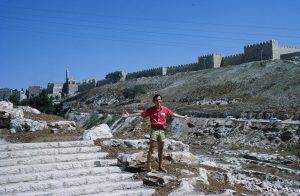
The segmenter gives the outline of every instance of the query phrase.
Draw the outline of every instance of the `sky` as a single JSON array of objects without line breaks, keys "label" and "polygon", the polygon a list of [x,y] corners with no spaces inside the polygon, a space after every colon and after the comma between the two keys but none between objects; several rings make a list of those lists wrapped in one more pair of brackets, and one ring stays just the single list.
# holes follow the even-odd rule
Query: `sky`
[{"label": "sky", "polygon": [[91,79],[102,80],[109,72],[120,71],[134,72],[162,66],[172,66],[197,62],[198,56],[215,53],[216,54],[230,55],[242,53],[245,45],[271,40],[278,40],[280,45],[291,46],[300,48],[300,14],[299,10],[300,0],[253,0],[249,1],[237,0],[139,0],[0,0],[0,88],[26,89],[30,86],[40,86],[46,88],[49,82],[61,83],[65,82],[65,70],[69,68],[70,76],[78,82],[82,80]]}]

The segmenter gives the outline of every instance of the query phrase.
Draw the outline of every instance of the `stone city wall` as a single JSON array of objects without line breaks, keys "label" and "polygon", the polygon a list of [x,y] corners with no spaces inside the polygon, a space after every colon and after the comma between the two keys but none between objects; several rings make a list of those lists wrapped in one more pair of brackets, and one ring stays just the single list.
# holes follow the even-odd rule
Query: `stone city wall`
[{"label": "stone city wall", "polygon": [[280,56],[287,54],[291,55],[289,56],[294,55],[294,56],[297,55],[297,52],[300,52],[300,49],[299,48],[291,47],[283,46],[279,46],[279,50]]},{"label": "stone city wall", "polygon": [[226,56],[224,57],[222,63],[221,67],[222,66],[235,65],[238,65],[244,62],[244,54],[234,54],[236,55]]},{"label": "stone city wall", "polygon": [[198,62],[193,63],[174,66],[165,67],[166,69],[166,75],[171,75],[175,74],[179,72],[183,72],[194,71],[199,70],[199,66]]},{"label": "stone city wall", "polygon": [[[222,66],[237,65],[248,62],[256,61],[273,59],[288,58],[297,55],[299,55],[300,49],[296,48],[283,46],[279,46],[278,41],[274,40],[269,40],[269,41],[253,44],[248,45],[244,46],[244,53],[227,56],[220,54],[211,54],[200,56],[198,58],[198,62],[193,63],[174,66],[160,67],[129,73],[124,72],[123,74],[122,81],[126,76],[126,79],[130,79],[144,77],[148,77],[166,75],[172,75],[181,72],[195,71],[204,69],[217,68]],[[108,79],[100,80],[96,82],[86,82],[78,85],[79,91],[88,90],[96,86],[100,86],[113,82]]]},{"label": "stone city wall", "polygon": [[141,71],[130,73],[127,74],[126,79],[130,79],[144,77],[150,77],[162,75],[163,71],[163,68],[161,67],[157,67],[159,68],[155,68]]},{"label": "stone city wall", "polygon": [[[277,55],[273,55],[273,50],[278,50],[278,42],[274,40],[269,40],[271,41],[263,42],[261,43],[248,45],[244,47],[244,62],[248,62],[264,60],[275,59],[279,58],[279,56]],[[276,54],[275,52],[274,54]]]},{"label": "stone city wall", "polygon": [[290,58],[295,56],[299,56],[300,58],[300,52],[296,52],[292,53],[284,54],[280,55],[280,59],[285,59]]},{"label": "stone city wall", "polygon": [[95,79],[92,79],[88,80],[81,80],[79,84],[78,85],[78,91],[81,92],[88,90],[89,90],[96,87],[97,85],[97,81]]},{"label": "stone city wall", "polygon": [[109,84],[112,82],[106,79],[103,80],[98,80],[96,86],[97,87],[102,86],[108,84]]},{"label": "stone city wall", "polygon": [[198,57],[199,70],[204,69],[216,68],[221,66],[221,63],[224,56],[220,54],[207,54],[209,55],[205,55]]}]

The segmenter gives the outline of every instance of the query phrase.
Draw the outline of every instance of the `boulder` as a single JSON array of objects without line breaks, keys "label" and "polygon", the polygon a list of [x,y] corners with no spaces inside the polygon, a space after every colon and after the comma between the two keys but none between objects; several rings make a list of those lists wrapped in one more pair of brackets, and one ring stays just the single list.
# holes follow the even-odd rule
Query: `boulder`
[{"label": "boulder", "polygon": [[129,167],[135,167],[139,165],[145,164],[147,160],[148,159],[144,156],[144,152],[142,151],[137,153],[131,154],[120,153],[117,158],[119,165],[120,165],[124,168]]},{"label": "boulder", "polygon": [[169,176],[159,172],[148,172],[143,179],[143,183],[146,185],[151,186],[159,186],[163,187],[167,185],[171,182],[177,180],[177,178],[173,176]]},{"label": "boulder", "polygon": [[100,124],[100,125],[90,128],[92,129],[86,130],[85,129],[83,136],[83,140],[94,140],[104,138],[112,138],[113,136],[111,132],[111,130],[107,124]]},{"label": "boulder", "polygon": [[34,108],[27,106],[19,106],[18,108],[22,110],[23,112],[27,112],[36,114],[40,114],[42,113],[38,110]]},{"label": "boulder", "polygon": [[10,123],[10,132],[13,133],[19,132],[32,131],[32,132],[39,131],[43,130],[48,128],[47,123],[44,121],[35,121],[30,119],[18,118],[14,118],[16,119],[12,119]]},{"label": "boulder", "polygon": [[76,130],[76,123],[73,121],[54,121],[56,122],[52,122],[47,125],[52,128],[56,128],[60,130],[65,130],[72,131]]},{"label": "boulder", "polygon": [[182,143],[184,142],[169,139],[165,139],[165,147],[170,150],[175,151],[183,151],[188,152],[189,150],[189,145]]},{"label": "boulder", "polygon": [[0,111],[9,111],[13,110],[13,103],[5,101],[0,101]]},{"label": "boulder", "polygon": [[20,118],[18,119],[23,119],[24,118],[24,114],[22,109],[13,109],[9,111],[8,111],[11,117],[11,119]]},{"label": "boulder", "polygon": [[194,196],[205,195],[204,193],[200,193],[196,191],[194,186],[195,184],[195,180],[192,178],[183,178],[185,179],[181,179],[181,181],[179,187],[167,195],[170,196],[178,196],[185,195]]},{"label": "boulder", "polygon": [[109,139],[111,140],[106,140],[102,142],[102,145],[106,146],[115,147],[121,146],[122,147],[128,148],[143,149],[148,148],[148,146],[149,140],[145,139],[136,140],[132,140],[124,139],[126,140],[118,139]]},{"label": "boulder", "polygon": [[199,161],[197,157],[191,153],[189,152],[181,152],[175,151],[177,152],[172,152],[168,155],[171,161],[175,162],[176,163],[194,164],[200,163],[199,162]]}]

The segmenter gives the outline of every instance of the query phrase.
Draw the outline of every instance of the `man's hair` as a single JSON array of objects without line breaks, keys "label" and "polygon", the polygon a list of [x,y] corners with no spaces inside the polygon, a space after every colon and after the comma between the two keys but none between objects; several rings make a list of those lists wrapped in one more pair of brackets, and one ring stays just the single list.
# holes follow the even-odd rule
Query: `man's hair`
[{"label": "man's hair", "polygon": [[162,100],[162,96],[160,94],[156,94],[153,98],[153,102],[160,96]]}]

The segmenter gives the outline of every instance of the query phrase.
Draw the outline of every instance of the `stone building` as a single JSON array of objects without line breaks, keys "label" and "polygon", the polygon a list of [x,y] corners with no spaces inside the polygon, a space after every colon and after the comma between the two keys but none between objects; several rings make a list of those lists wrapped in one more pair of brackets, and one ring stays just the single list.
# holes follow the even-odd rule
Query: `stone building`
[{"label": "stone building", "polygon": [[39,86],[29,86],[28,89],[27,93],[27,97],[30,98],[34,97],[39,96],[40,93],[42,92],[43,88]]},{"label": "stone building", "polygon": [[7,88],[1,88],[0,91],[0,100],[10,100],[8,99],[12,96],[13,92],[13,89]]},{"label": "stone building", "polygon": [[77,85],[75,80],[70,78],[69,74],[69,70],[67,69],[66,69],[66,80],[64,84],[63,85],[62,93],[66,95],[74,95],[77,91],[78,93],[78,85]]},{"label": "stone building", "polygon": [[63,87],[64,83],[48,83],[47,87],[47,91],[48,95],[54,98],[61,98],[62,93],[63,89]]}]

